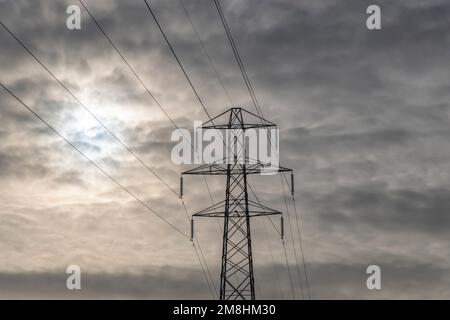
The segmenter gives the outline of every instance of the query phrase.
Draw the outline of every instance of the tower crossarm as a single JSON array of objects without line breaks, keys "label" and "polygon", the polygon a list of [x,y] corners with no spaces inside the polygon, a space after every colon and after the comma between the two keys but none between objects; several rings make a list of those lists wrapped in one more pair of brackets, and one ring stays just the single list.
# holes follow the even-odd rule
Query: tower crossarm
[{"label": "tower crossarm", "polygon": [[[240,166],[233,166],[230,171],[226,163],[221,164],[213,163],[199,166],[190,170],[184,171],[181,175],[225,175],[230,174],[234,175],[243,173],[243,168]],[[280,166],[273,166],[273,167],[268,164],[264,164],[259,162],[252,164],[248,162],[245,166],[245,174],[256,174],[269,175],[284,172],[292,172],[292,169],[287,168]]]},{"label": "tower crossarm", "polygon": [[[248,202],[248,211],[249,217],[254,217],[274,215],[279,215],[283,213],[279,211],[274,209],[273,209],[261,204],[249,199]],[[194,214],[193,213],[193,217],[213,217],[222,218],[226,216],[226,210],[225,212],[226,204],[225,200],[224,200],[217,203]],[[235,212],[231,212],[227,215],[230,217],[238,217],[242,216],[241,213]],[[242,200],[243,199],[235,199],[233,203],[229,204],[232,205]]]}]

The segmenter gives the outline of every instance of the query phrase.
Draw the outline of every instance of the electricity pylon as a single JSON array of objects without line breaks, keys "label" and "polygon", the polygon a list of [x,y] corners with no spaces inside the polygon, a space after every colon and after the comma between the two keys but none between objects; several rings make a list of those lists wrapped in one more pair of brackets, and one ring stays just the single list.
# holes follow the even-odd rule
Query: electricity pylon
[{"label": "electricity pylon", "polygon": [[[281,215],[281,213],[249,198],[247,174],[268,174],[267,165],[256,159],[251,160],[247,155],[244,138],[246,130],[275,127],[275,124],[241,108],[232,108],[203,124],[202,129],[228,129],[234,131],[234,143],[226,152],[227,154],[222,161],[200,166],[182,173],[180,189],[180,196],[182,196],[183,184],[183,175],[226,175],[226,188],[225,199],[193,215],[193,217],[210,217],[223,218],[223,238],[222,261],[220,279],[220,300],[255,300],[255,284],[253,266],[250,218],[258,216]],[[272,173],[291,171],[290,169],[277,166]],[[191,239],[193,236],[193,219],[191,225]],[[281,232],[283,235],[283,221],[281,217]]]}]

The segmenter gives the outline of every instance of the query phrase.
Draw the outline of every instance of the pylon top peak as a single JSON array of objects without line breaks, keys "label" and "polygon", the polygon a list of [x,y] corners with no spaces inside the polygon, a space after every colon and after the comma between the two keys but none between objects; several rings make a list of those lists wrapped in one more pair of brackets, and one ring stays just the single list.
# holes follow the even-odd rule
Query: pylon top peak
[{"label": "pylon top peak", "polygon": [[202,128],[207,129],[242,129],[244,130],[252,128],[260,128],[275,127],[276,124],[253,113],[241,107],[232,107],[215,117],[204,123]]}]

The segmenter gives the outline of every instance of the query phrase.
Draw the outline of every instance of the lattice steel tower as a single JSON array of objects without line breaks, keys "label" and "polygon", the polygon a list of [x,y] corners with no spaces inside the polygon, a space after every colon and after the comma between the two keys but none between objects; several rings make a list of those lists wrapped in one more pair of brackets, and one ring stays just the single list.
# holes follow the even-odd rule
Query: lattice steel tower
[{"label": "lattice steel tower", "polygon": [[[221,161],[200,166],[182,173],[180,196],[182,196],[183,184],[183,175],[226,175],[226,187],[225,200],[222,201],[194,214],[193,217],[210,217],[223,218],[223,239],[222,262],[220,278],[220,300],[255,300],[255,283],[253,267],[250,218],[257,216],[272,215],[281,215],[281,213],[249,198],[247,174],[260,174],[264,171],[268,173],[267,165],[258,160],[249,158],[244,138],[246,130],[262,128],[275,127],[275,124],[241,108],[232,108],[203,124],[202,129],[229,129],[233,132],[231,144],[229,138],[224,137],[224,142],[228,140],[226,155]],[[293,171],[289,168],[276,167],[275,172]],[[193,219],[191,225],[191,237],[193,234]],[[281,228],[283,231],[283,224],[281,219]]]}]

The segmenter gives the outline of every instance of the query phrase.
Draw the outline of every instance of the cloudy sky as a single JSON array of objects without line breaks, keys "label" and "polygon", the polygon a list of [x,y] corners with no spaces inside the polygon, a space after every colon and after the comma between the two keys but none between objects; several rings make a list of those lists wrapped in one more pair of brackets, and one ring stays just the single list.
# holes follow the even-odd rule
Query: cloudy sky
[{"label": "cloudy sky", "polygon": [[[450,5],[448,0],[347,1],[339,0],[222,0],[222,5],[265,116],[280,126],[281,164],[295,170],[297,208],[301,217],[302,237],[312,299],[450,298],[450,127]],[[212,298],[191,244],[96,169],[0,87],[0,298]],[[191,167],[174,165],[170,159],[172,125],[142,87],[81,6],[81,30],[66,29],[66,7],[78,1],[0,0],[0,20],[118,137],[176,190],[180,172]],[[1,27],[0,32],[0,81],[82,151],[179,229],[188,234],[189,224],[178,198],[124,149]],[[207,118],[142,1],[84,1],[138,75],[178,126],[192,129],[193,121]],[[214,116],[232,105],[254,109],[211,0],[182,0],[219,73],[231,100],[222,88],[178,0],[153,0],[149,1],[210,113]],[[253,219],[252,230],[257,298],[293,298],[281,240],[269,220]],[[196,222],[196,234],[216,285],[219,279],[221,239],[218,223],[212,219]],[[249,180],[263,203],[286,212],[280,177],[256,177]],[[190,214],[211,204],[204,182],[200,177],[185,178],[185,201]],[[293,248],[299,248],[298,234],[287,229],[286,245],[295,298],[302,298]],[[65,287],[67,265],[79,265],[82,271],[82,291],[68,291]],[[382,30],[371,31],[366,28],[366,8],[371,4],[381,5]],[[373,263],[381,267],[382,290],[368,290],[366,268]],[[224,179],[207,178],[215,202],[224,198]],[[295,223],[291,199],[288,203],[290,221]]]}]

